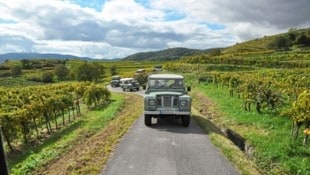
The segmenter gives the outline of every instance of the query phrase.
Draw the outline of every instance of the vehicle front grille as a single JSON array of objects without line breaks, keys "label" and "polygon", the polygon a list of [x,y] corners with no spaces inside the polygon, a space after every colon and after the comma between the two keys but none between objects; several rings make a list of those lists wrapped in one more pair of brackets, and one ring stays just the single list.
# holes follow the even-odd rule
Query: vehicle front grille
[{"label": "vehicle front grille", "polygon": [[170,95],[160,95],[156,97],[156,101],[157,107],[178,107],[178,96]]}]

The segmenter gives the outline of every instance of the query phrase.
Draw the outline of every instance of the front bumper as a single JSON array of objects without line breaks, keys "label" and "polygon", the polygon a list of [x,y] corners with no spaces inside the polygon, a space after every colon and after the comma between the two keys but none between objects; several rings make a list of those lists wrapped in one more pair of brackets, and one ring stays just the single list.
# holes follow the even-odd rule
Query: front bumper
[{"label": "front bumper", "polygon": [[147,115],[191,115],[191,112],[189,111],[180,111],[164,110],[160,110],[158,111],[144,111],[144,114]]}]

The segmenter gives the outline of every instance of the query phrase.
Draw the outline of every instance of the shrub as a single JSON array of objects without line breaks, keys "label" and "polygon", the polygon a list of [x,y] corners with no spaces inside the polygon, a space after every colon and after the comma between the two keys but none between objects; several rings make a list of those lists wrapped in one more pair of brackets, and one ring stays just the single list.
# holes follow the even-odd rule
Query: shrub
[{"label": "shrub", "polygon": [[19,65],[13,65],[15,66],[11,66],[10,71],[11,71],[11,75],[14,77],[16,77],[22,74],[22,67]]},{"label": "shrub", "polygon": [[60,65],[56,67],[55,70],[55,74],[58,78],[59,80],[63,80],[67,78],[69,74],[69,69],[64,65]]},{"label": "shrub", "polygon": [[45,83],[49,83],[53,82],[54,74],[51,72],[44,72],[41,77],[41,81]]}]

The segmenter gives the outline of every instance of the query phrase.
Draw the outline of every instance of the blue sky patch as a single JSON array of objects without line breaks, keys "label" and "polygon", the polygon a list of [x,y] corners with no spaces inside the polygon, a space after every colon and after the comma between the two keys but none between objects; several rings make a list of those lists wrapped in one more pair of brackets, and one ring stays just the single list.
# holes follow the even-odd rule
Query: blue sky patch
[{"label": "blue sky patch", "polygon": [[135,2],[141,5],[146,8],[150,8],[150,4],[149,0],[135,0]]},{"label": "blue sky patch", "polygon": [[225,26],[221,24],[213,23],[206,22],[202,23],[202,24],[207,26],[209,29],[216,30],[221,30],[225,29]]},{"label": "blue sky patch", "polygon": [[0,19],[0,24],[14,24],[18,22],[12,20]]},{"label": "blue sky patch", "polygon": [[176,11],[171,10],[167,10],[166,12],[165,10],[165,15],[164,20],[167,21],[175,21],[183,19],[187,16],[185,15],[187,14]]},{"label": "blue sky patch", "polygon": [[101,11],[102,9],[102,7],[106,0],[86,0],[88,1],[84,0],[69,0],[75,4],[77,4],[82,7],[86,7],[94,9],[97,11]]}]

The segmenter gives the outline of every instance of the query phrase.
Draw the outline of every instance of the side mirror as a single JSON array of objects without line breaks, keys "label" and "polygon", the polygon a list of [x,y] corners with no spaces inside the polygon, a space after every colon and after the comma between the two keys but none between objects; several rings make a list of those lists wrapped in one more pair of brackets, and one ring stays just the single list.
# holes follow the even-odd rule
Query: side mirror
[{"label": "side mirror", "polygon": [[191,87],[189,86],[187,86],[187,91],[190,92],[191,91]]}]

